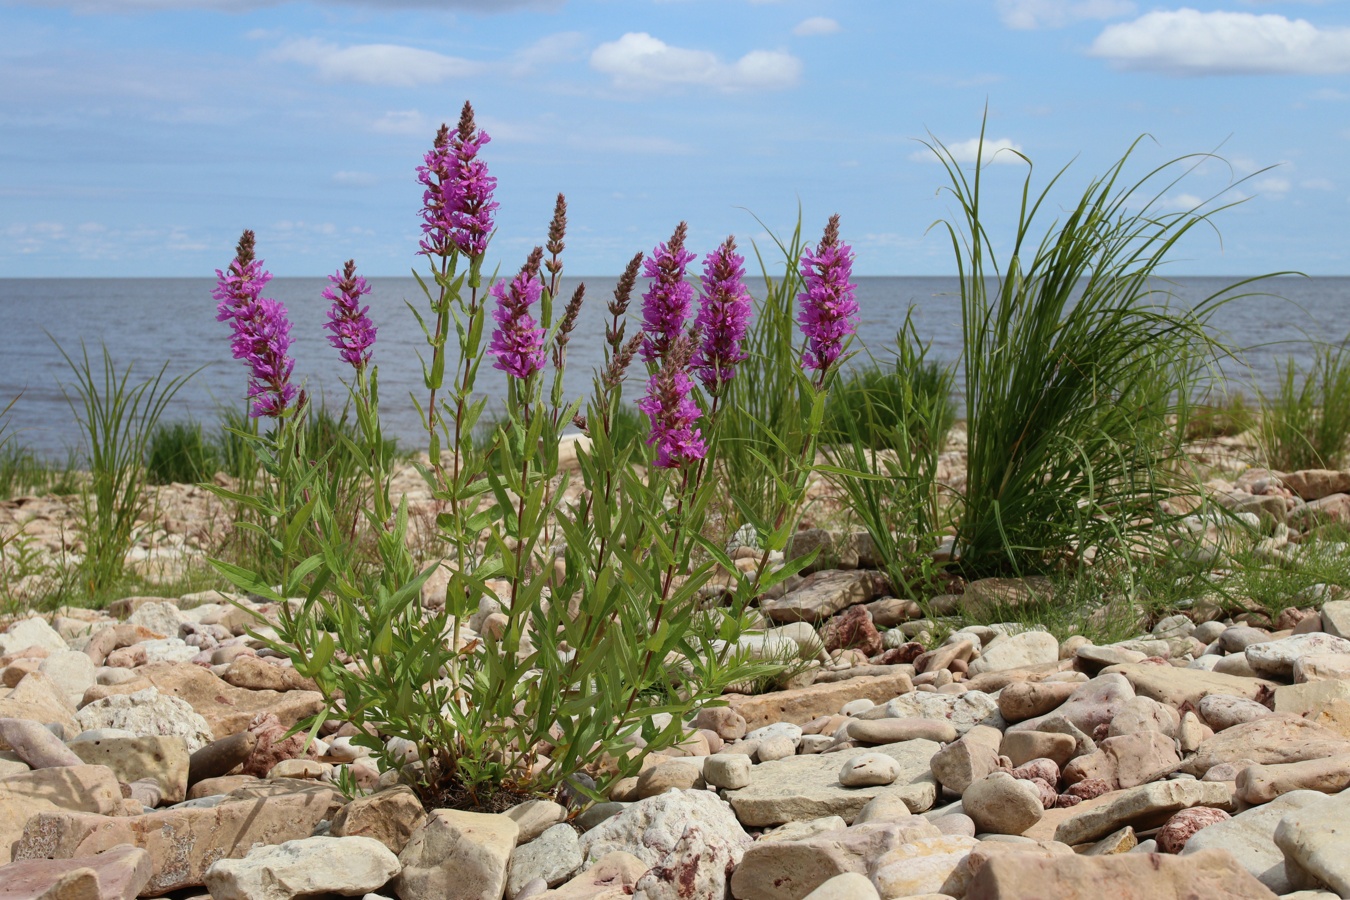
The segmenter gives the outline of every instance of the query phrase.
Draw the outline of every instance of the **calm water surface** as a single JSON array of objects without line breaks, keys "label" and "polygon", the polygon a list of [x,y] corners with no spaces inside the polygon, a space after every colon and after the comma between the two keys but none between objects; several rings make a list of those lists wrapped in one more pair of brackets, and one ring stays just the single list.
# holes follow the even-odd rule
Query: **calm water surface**
[{"label": "calm water surface", "polygon": [[[151,374],[167,360],[170,376],[206,366],[177,396],[167,418],[211,422],[221,405],[242,407],[247,369],[229,356],[227,325],[215,321],[211,279],[0,279],[0,333],[4,339],[0,362],[0,406],[21,393],[10,418],[23,443],[54,456],[80,441],[61,387],[73,379],[53,340],[75,355],[83,338],[94,355],[103,341],[119,366],[132,365],[133,376]],[[1279,361],[1288,356],[1307,361],[1312,340],[1342,340],[1350,328],[1350,277],[1286,278],[1261,282],[1262,295],[1234,300],[1213,319],[1219,337],[1243,351],[1241,364],[1227,364],[1226,375],[1251,394],[1252,386],[1270,387]],[[425,307],[413,278],[376,278],[368,301],[380,334],[376,348],[386,432],[417,444],[419,423],[408,393],[423,394],[419,353],[425,349],[422,335],[404,300]],[[881,358],[912,305],[921,334],[932,341],[932,356],[955,361],[961,344],[958,280],[948,277],[859,279],[858,297],[862,310],[861,339]],[[267,293],[286,303],[292,314],[296,373],[312,393],[339,407],[346,396],[340,379],[349,373],[326,342],[324,278],[275,278]],[[584,279],[589,297],[569,348],[568,395],[589,393],[592,368],[601,361],[605,304],[617,283],[613,278],[564,279],[564,298]],[[1231,283],[1231,278],[1181,278],[1169,285],[1177,303],[1193,303]],[[502,390],[504,374],[483,366],[478,387],[493,396]]]}]

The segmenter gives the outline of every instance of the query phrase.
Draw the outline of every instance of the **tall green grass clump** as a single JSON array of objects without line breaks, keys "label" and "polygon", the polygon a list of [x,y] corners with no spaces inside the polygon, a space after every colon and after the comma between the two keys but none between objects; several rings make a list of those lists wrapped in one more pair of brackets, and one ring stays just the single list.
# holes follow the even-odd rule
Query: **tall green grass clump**
[{"label": "tall green grass clump", "polygon": [[[1206,329],[1206,320],[1238,284],[1210,296],[1190,309],[1167,306],[1158,271],[1177,242],[1213,213],[1196,210],[1170,213],[1160,209],[1162,194],[1179,180],[1167,174],[1184,159],[1160,166],[1136,181],[1126,181],[1124,169],[1139,142],[1067,207],[1050,201],[1050,193],[1067,169],[1061,169],[1039,193],[1033,191],[1030,160],[1013,233],[1005,236],[988,231],[981,166],[971,175],[941,142],[931,147],[951,178],[948,190],[962,214],[947,224],[961,280],[969,474],[955,543],[961,569],[969,575],[1045,572],[1101,554],[1120,554],[1161,547],[1162,526],[1169,518],[1160,502],[1182,490],[1182,445],[1191,396],[1214,360],[1216,348]],[[1058,217],[1042,227],[1046,214]]]},{"label": "tall green grass clump", "polygon": [[217,449],[205,434],[199,423],[187,421],[157,424],[148,441],[145,461],[148,483],[156,485],[177,484],[195,484],[210,480],[218,469]]},{"label": "tall green grass clump", "polygon": [[119,373],[105,345],[102,349],[102,364],[97,369],[82,341],[80,358],[73,358],[57,345],[75,377],[74,397],[65,396],[84,438],[90,481],[81,498],[81,536],[85,547],[81,578],[91,598],[100,596],[122,576],[125,554],[132,548],[136,524],[146,511],[148,501],[144,490],[149,477],[145,462],[151,437],[167,405],[195,372],[166,379],[167,361],[151,379],[132,383],[130,364]]},{"label": "tall green grass clump", "polygon": [[1277,390],[1273,395],[1261,394],[1261,413],[1260,442],[1268,463],[1272,468],[1283,471],[1317,468],[1341,469],[1347,462],[1347,442],[1350,438],[1350,356],[1347,352],[1347,342],[1336,345],[1317,344],[1313,363],[1307,372],[1300,371],[1293,358],[1286,361]]},{"label": "tall green grass clump", "polygon": [[956,415],[951,396],[954,371],[927,358],[929,347],[918,335],[911,309],[896,339],[896,355],[891,367],[872,366],[855,372],[840,382],[831,398],[822,435],[831,468],[827,470],[830,480],[842,491],[850,511],[868,533],[881,556],[893,587],[909,599],[924,599],[936,570],[931,561],[942,523],[936,464]]}]

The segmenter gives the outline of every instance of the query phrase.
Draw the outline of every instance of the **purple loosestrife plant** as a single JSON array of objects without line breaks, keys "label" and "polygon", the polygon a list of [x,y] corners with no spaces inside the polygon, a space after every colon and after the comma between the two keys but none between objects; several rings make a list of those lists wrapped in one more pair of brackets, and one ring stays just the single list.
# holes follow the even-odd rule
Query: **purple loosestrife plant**
[{"label": "purple loosestrife plant", "polygon": [[254,233],[246,230],[240,239],[236,257],[226,272],[217,271],[217,287],[211,294],[217,301],[217,321],[230,321],[232,330],[231,347],[234,358],[247,362],[251,369],[247,396],[252,403],[250,417],[280,417],[297,397],[297,389],[289,382],[295,362],[287,355],[291,344],[290,323],[285,306],[278,301],[260,296],[262,289],[271,278],[254,255]]},{"label": "purple loosestrife plant", "polygon": [[693,384],[686,370],[692,348],[687,335],[680,335],[676,339],[660,370],[650,378],[647,394],[636,406],[651,419],[651,431],[647,443],[656,447],[657,453],[655,465],[660,468],[680,468],[704,458],[707,449],[700,430],[696,425],[702,412],[692,396]]},{"label": "purple loosestrife plant", "polygon": [[544,328],[538,325],[529,309],[540,300],[543,287],[538,276],[542,250],[536,247],[524,266],[510,282],[499,281],[489,290],[497,303],[493,316],[497,324],[488,350],[497,357],[494,367],[517,379],[527,380],[543,368],[546,358],[543,348],[545,337]]},{"label": "purple loosestrife plant", "polygon": [[693,372],[704,387],[715,399],[719,398],[726,384],[734,377],[737,365],[747,358],[742,346],[752,314],[752,301],[744,283],[744,260],[736,251],[734,237],[729,237],[720,247],[706,257],[702,282],[704,295],[695,323],[695,330],[700,336],[700,342],[691,363]]},{"label": "purple loosestrife plant", "polygon": [[694,295],[694,288],[685,281],[686,266],[697,257],[684,247],[688,224],[681,222],[675,230],[670,241],[657,246],[651,257],[643,263],[642,275],[653,280],[648,291],[643,294],[643,330],[646,336],[640,352],[644,361],[660,364],[666,357],[678,336],[683,332]]},{"label": "purple loosestrife plant", "polygon": [[836,213],[830,218],[821,241],[815,250],[808,248],[802,254],[800,271],[806,287],[800,296],[801,307],[798,321],[807,340],[807,345],[803,357],[803,367],[818,373],[817,386],[823,385],[826,375],[842,353],[846,339],[855,332],[859,308],[855,296],[856,286],[851,282],[853,253],[849,245],[839,240],[839,217]]},{"label": "purple loosestrife plant", "polygon": [[493,214],[500,204],[492,200],[497,181],[488,172],[487,166],[478,156],[480,149],[492,140],[487,132],[476,128],[472,106],[465,102],[457,132],[450,139],[452,179],[444,187],[444,204],[450,229],[450,239],[459,252],[470,258],[479,258],[485,253],[488,239],[493,227]]},{"label": "purple loosestrife plant", "polygon": [[355,260],[349,260],[338,274],[328,276],[332,286],[324,290],[322,296],[332,302],[325,329],[331,332],[329,343],[339,351],[340,358],[359,372],[364,370],[371,360],[371,350],[376,338],[376,328],[368,317],[369,306],[361,306],[361,297],[369,293],[371,289],[363,277],[355,274]]}]

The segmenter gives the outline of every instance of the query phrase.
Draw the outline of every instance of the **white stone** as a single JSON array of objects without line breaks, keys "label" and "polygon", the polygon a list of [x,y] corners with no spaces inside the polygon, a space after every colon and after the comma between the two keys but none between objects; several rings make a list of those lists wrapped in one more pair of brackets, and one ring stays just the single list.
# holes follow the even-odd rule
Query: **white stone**
[{"label": "white stone", "polygon": [[74,706],[78,706],[86,690],[95,684],[96,668],[89,656],[83,652],[71,650],[59,650],[51,653],[40,663],[39,670],[48,677],[57,688],[61,690]]},{"label": "white stone", "polygon": [[206,720],[192,709],[187,702],[179,698],[161,694],[156,688],[147,688],[131,694],[110,696],[90,703],[76,713],[75,721],[82,731],[106,728],[124,729],[137,736],[176,735],[183,737],[191,754],[214,740],[212,729]]},{"label": "white stone", "polygon": [[1286,874],[1284,853],[1274,844],[1274,833],[1281,820],[1293,811],[1324,800],[1327,795],[1314,791],[1294,791],[1283,795],[1268,803],[1245,811],[1229,819],[1205,827],[1190,837],[1182,851],[1182,856],[1214,847],[1231,851],[1241,866],[1277,894],[1286,894],[1295,889]]},{"label": "white stone", "polygon": [[960,694],[946,694],[916,691],[896,698],[886,704],[886,717],[901,718],[919,718],[945,720],[951,722],[960,736],[977,725],[984,724],[1002,729],[1007,726],[998,710],[997,700],[994,696],[978,691],[970,691]]},{"label": "white stone", "polygon": [[69,649],[65,639],[43,619],[36,616],[14,623],[4,633],[0,633],[0,656],[11,655],[31,647],[36,647],[50,651],[64,651]]},{"label": "white stone", "polygon": [[1258,675],[1288,679],[1292,677],[1294,663],[1299,657],[1316,654],[1350,653],[1350,640],[1323,633],[1308,633],[1288,637],[1278,640],[1248,645],[1244,651],[1247,662]]},{"label": "white stone", "polygon": [[165,601],[154,601],[141,604],[126,619],[129,624],[140,625],[167,638],[175,639],[179,637],[180,624],[188,620],[173,602]]},{"label": "white stone", "polygon": [[1350,896],[1350,792],[1342,792],[1286,813],[1274,831],[1274,842],[1284,853],[1286,860],[1313,877],[1319,882],[1342,896]]},{"label": "white stone", "polygon": [[397,857],[379,841],[364,837],[311,837],[275,845],[254,847],[244,859],[221,859],[212,864],[204,876],[205,885],[215,900],[292,900],[297,897],[325,893],[356,895],[378,890],[398,874],[400,867]]},{"label": "white stone", "polygon": [[972,676],[984,673],[1054,663],[1058,661],[1059,647],[1057,639],[1050,633],[1038,631],[1027,631],[1011,636],[998,638],[984,648],[981,656],[970,664],[969,672]]},{"label": "white stone", "polygon": [[516,848],[512,855],[506,883],[506,898],[514,898],[533,879],[540,878],[551,888],[563,883],[581,868],[582,860],[578,834],[570,824],[560,823],[547,829],[535,839]]},{"label": "white stone", "polygon": [[839,774],[839,782],[847,787],[890,785],[896,781],[901,772],[899,764],[893,757],[879,753],[864,753],[850,758],[843,765]]},{"label": "white stone", "polygon": [[711,755],[704,760],[703,776],[707,784],[714,787],[735,790],[746,786],[750,783],[752,766],[749,756],[737,753],[721,753]]}]

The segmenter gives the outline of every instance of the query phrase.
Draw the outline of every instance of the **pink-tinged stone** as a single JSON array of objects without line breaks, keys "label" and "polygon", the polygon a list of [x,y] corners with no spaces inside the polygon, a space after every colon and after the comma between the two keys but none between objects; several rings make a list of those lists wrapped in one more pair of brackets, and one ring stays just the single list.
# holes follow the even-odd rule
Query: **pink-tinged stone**
[{"label": "pink-tinged stone", "polygon": [[0,866],[0,900],[34,900],[38,898],[57,898],[64,900],[89,897],[101,900],[133,900],[149,882],[153,874],[151,855],[144,850],[124,843],[94,856],[59,860],[31,859]]},{"label": "pink-tinged stone", "polygon": [[1231,818],[1229,814],[1223,810],[1207,807],[1195,807],[1180,811],[1171,817],[1158,832],[1156,840],[1159,850],[1164,853],[1179,854],[1193,835],[1204,828]]}]

